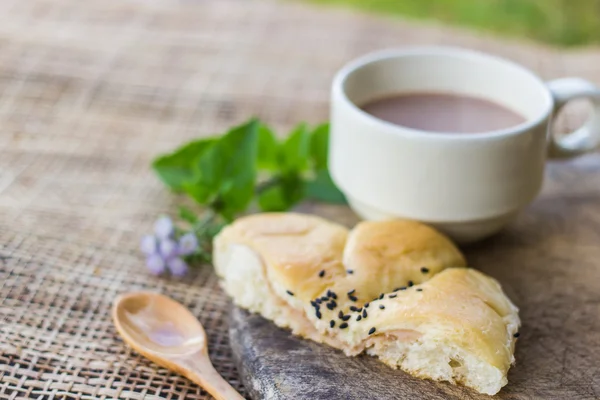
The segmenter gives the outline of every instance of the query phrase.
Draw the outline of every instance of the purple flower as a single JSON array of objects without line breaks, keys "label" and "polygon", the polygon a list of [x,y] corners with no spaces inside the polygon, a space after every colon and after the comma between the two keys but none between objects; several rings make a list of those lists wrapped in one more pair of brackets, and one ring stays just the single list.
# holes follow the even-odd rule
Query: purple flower
[{"label": "purple flower", "polygon": [[159,254],[161,255],[164,260],[168,260],[176,256],[178,253],[177,243],[173,240],[169,239],[164,239],[160,241],[159,246]]},{"label": "purple flower", "polygon": [[173,235],[174,231],[174,226],[172,221],[168,216],[163,216],[158,219],[155,223],[154,228],[154,232],[158,239],[165,239],[169,238]]},{"label": "purple flower", "polygon": [[194,254],[198,249],[198,240],[196,236],[193,232],[189,232],[178,238],[173,222],[169,217],[163,216],[158,219],[154,225],[154,235],[147,235],[142,238],[140,245],[141,251],[147,256],[146,263],[149,270],[152,274],[159,275],[168,270],[175,276],[182,276],[186,274],[188,270],[188,266],[182,257]]},{"label": "purple flower", "polygon": [[180,258],[178,256],[167,261],[167,265],[172,274],[172,275],[180,277],[185,275],[187,273],[188,267],[186,263]]},{"label": "purple flower", "polygon": [[157,254],[153,254],[148,257],[146,261],[146,264],[150,272],[155,275],[159,275],[163,273],[165,270],[165,263],[161,256]]},{"label": "purple flower", "polygon": [[155,254],[157,250],[157,242],[155,237],[151,235],[145,235],[142,239],[140,245],[141,250],[145,255],[149,256]]},{"label": "purple flower", "polygon": [[198,248],[198,239],[194,233],[190,232],[182,236],[179,240],[178,247],[178,251],[179,255],[187,256],[193,254]]}]

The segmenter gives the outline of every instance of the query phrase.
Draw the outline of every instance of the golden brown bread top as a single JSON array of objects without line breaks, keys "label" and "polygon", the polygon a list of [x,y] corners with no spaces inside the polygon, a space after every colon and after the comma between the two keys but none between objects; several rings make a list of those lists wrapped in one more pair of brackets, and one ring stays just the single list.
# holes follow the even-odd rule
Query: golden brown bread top
[{"label": "golden brown bread top", "polygon": [[[512,346],[505,345],[513,340],[507,336],[506,325],[516,309],[502,293],[500,286],[496,281],[473,269],[465,268],[450,268],[436,275],[427,282],[403,291],[393,292],[397,296],[389,299],[389,294],[369,305],[369,319],[363,325],[356,324],[349,329],[359,330],[363,338],[368,337],[368,330],[373,326],[378,326],[378,333],[392,332],[398,329],[412,329],[418,332],[429,332],[436,329],[436,334],[458,344],[492,365],[504,370],[508,369],[512,358]],[[386,308],[382,310],[378,307],[382,305]]]},{"label": "golden brown bread top", "polygon": [[[268,213],[254,215],[239,219],[224,229],[220,236],[240,244],[244,244],[255,250],[269,267],[267,271],[269,278],[276,280],[299,298],[307,302],[318,295],[337,278],[343,277],[346,273],[341,261],[348,231],[345,227],[313,216],[291,213]],[[318,273],[324,269],[327,273],[321,278]]]},{"label": "golden brown bread top", "polygon": [[222,232],[226,236],[235,236],[236,242],[245,244],[257,251],[268,266],[268,276],[277,281],[301,300],[308,301],[322,295],[328,289],[342,293],[361,287],[355,295],[362,302],[371,300],[379,295],[410,284],[417,284],[427,280],[444,268],[465,266],[465,261],[461,253],[447,238],[428,226],[417,222],[405,220],[394,220],[382,222],[360,222],[349,235],[347,228],[315,216],[292,213],[267,213],[249,216],[236,221]]},{"label": "golden brown bread top", "polygon": [[390,292],[398,288],[408,287],[426,281],[445,268],[465,266],[465,261],[459,250],[444,236],[428,226],[414,221],[404,220],[389,220],[391,221],[360,222],[349,235],[344,254],[344,266],[354,273],[346,277],[346,282],[339,281],[337,286],[339,291],[358,289],[354,294],[360,302],[369,301],[383,293]]},{"label": "golden brown bread top", "polygon": [[254,215],[239,219],[224,230],[224,235],[235,235],[237,242],[245,244],[257,251],[269,267],[268,273],[301,300],[308,301],[320,296],[326,288],[344,293],[360,286],[362,290],[357,295],[362,301],[366,301],[396,288],[425,281],[444,268],[465,266],[465,261],[461,253],[447,238],[428,226],[413,221],[399,220],[380,222],[363,222],[358,224],[348,236],[348,228],[314,216],[292,213],[268,213]]}]

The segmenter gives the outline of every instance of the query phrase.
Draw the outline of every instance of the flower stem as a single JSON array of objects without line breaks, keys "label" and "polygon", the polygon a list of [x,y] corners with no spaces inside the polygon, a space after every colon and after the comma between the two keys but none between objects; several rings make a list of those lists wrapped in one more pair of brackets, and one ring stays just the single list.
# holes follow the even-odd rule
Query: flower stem
[{"label": "flower stem", "polygon": [[224,224],[219,215],[213,209],[207,209],[200,220],[193,226],[192,230],[198,239],[199,250],[198,255],[202,261],[210,263],[212,258],[212,241],[214,237],[220,231]]},{"label": "flower stem", "polygon": [[279,184],[281,180],[279,176],[276,176],[272,178],[264,181],[260,183],[256,186],[255,192],[258,196],[259,195],[268,189]]}]

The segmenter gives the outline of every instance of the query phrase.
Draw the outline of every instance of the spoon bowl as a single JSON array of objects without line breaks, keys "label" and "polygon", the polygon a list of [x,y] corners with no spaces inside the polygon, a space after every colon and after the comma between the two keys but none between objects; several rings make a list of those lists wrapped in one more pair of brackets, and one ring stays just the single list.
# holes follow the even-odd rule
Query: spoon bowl
[{"label": "spoon bowl", "polygon": [[201,386],[218,400],[236,400],[243,399],[218,373],[212,365],[208,356],[207,339],[203,326],[197,319],[186,307],[164,295],[148,292],[136,292],[118,296],[113,305],[112,316],[117,330],[126,343],[139,353],[158,364],[183,375]]},{"label": "spoon bowl", "polygon": [[179,303],[165,296],[144,292],[139,292],[122,296],[118,300],[119,307],[115,308],[116,318],[120,323],[121,328],[120,332],[122,336],[128,336],[127,343],[135,342],[156,353],[166,356],[175,356],[195,353],[206,347],[207,341],[203,327],[190,311]]}]

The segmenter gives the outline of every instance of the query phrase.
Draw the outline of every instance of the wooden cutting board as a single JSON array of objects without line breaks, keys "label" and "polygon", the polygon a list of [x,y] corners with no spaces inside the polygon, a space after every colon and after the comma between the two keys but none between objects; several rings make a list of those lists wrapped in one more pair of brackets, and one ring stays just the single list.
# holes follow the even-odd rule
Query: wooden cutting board
[{"label": "wooden cutting board", "polygon": [[[479,244],[463,249],[471,266],[477,268],[499,280],[507,294],[519,308],[523,325],[516,352],[517,364],[509,371],[509,384],[495,397],[503,399],[600,399],[600,154],[594,154],[573,161],[553,163],[548,166],[545,187],[540,197],[504,232]],[[234,308],[231,317],[230,335],[233,349],[244,384],[254,399],[294,399],[298,400],[337,399],[476,399],[491,398],[465,388],[414,378],[401,371],[393,370],[369,356],[349,358],[332,348],[295,337],[258,316]],[[308,211],[351,225],[355,220],[346,208],[313,206]]]}]

